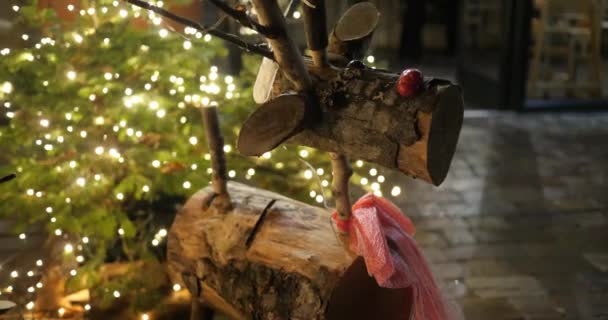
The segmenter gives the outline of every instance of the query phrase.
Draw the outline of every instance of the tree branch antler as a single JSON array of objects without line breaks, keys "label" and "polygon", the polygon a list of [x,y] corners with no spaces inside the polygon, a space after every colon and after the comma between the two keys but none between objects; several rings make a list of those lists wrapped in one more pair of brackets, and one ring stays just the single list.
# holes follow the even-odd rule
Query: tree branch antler
[{"label": "tree branch antler", "polygon": [[290,0],[283,13],[284,17],[288,17],[295,9],[300,2],[299,0]]},{"label": "tree branch antler", "polygon": [[225,2],[221,0],[207,0],[212,4],[244,26],[250,28],[267,37],[272,37],[274,31],[260,24],[249,16],[245,10],[238,8],[234,8],[229,5]]},{"label": "tree branch antler", "polygon": [[312,81],[302,57],[294,41],[287,34],[285,19],[278,5],[276,0],[252,0],[258,14],[259,22],[266,28],[272,29],[277,35],[267,39],[275,54],[276,60],[284,74],[295,87],[297,91],[304,93],[310,93],[313,88]]},{"label": "tree branch antler", "polygon": [[260,55],[270,59],[275,60],[273,52],[266,47],[244,41],[237,36],[229,33],[223,32],[212,27],[203,25],[199,23],[178,15],[156,6],[152,5],[145,1],[141,0],[123,0],[136,6],[156,13],[164,17],[186,26],[193,28],[202,32],[208,33],[219,38],[234,44],[245,51]]}]

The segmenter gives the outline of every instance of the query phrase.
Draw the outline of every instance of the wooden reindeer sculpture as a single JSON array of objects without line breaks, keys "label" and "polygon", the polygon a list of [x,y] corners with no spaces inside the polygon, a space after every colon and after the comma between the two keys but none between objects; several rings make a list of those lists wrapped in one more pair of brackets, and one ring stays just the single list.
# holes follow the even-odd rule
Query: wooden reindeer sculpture
[{"label": "wooden reindeer sculpture", "polygon": [[[208,0],[230,16],[266,37],[272,51],[266,47],[247,43],[236,37],[182,18],[140,0],[126,0],[131,3],[236,44],[245,50],[265,57],[254,90],[255,101],[261,104],[244,123],[236,146],[242,154],[254,156],[269,151],[283,143],[306,145],[330,152],[333,174],[332,192],[336,201],[335,225],[329,224],[331,211],[298,202],[278,194],[232,182],[226,183],[225,167],[214,107],[203,109],[214,174],[212,187],[200,190],[189,199],[177,216],[169,234],[168,247],[169,273],[174,282],[185,284],[194,297],[193,312],[199,313],[198,301],[235,319],[422,319],[413,304],[418,291],[405,287],[380,286],[368,273],[370,266],[350,250],[346,224],[352,215],[347,183],[351,173],[347,157],[367,160],[437,185],[445,179],[462,124],[463,106],[460,89],[446,80],[424,79],[416,72],[393,73],[368,67],[360,61],[364,56],[379,20],[378,10],[370,3],[361,3],[349,8],[328,38],[326,28],[324,0],[307,0],[303,6],[306,36],[310,57],[303,56],[287,33],[283,14],[275,0],[251,0],[258,17],[255,21],[242,6],[232,7],[220,0]],[[392,213],[410,235],[414,232],[410,222],[385,200],[368,198],[355,204],[355,211],[374,201]]]}]

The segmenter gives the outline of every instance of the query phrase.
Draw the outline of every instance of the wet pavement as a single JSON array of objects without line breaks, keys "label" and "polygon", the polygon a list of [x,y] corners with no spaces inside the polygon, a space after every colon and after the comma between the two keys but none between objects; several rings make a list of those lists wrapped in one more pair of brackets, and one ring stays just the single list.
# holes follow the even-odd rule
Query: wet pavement
[{"label": "wet pavement", "polygon": [[608,319],[608,113],[573,114],[509,113],[472,111],[467,113],[456,154],[448,177],[439,188],[385,171],[387,183],[401,185],[402,196],[393,199],[416,223],[418,230],[417,237],[449,296],[457,302],[466,319],[474,320],[527,319]]}]

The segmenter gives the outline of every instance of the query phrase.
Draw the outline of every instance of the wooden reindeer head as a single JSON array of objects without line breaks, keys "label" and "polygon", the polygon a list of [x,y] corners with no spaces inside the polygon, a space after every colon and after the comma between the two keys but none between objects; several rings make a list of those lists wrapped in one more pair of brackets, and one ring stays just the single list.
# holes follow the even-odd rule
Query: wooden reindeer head
[{"label": "wooden reindeer head", "polygon": [[463,117],[463,103],[460,88],[446,80],[428,78],[414,91],[399,86],[404,75],[368,67],[362,61],[380,19],[379,11],[370,3],[360,3],[353,6],[341,17],[331,35],[327,36],[324,0],[306,0],[304,6],[305,29],[310,56],[303,56],[287,33],[284,18],[276,0],[252,0],[258,19],[251,18],[243,6],[232,7],[221,0],[207,0],[245,26],[254,29],[267,39],[272,51],[261,45],[248,43],[234,35],[225,33],[210,26],[204,26],[152,5],[143,0],[124,0],[130,3],[155,12],[165,17],[233,43],[246,51],[264,56],[267,60],[263,62],[254,90],[254,99],[262,105],[244,122],[237,144],[238,149],[243,155],[258,156],[285,142],[313,147],[333,153],[364,160],[390,168],[395,168],[408,175],[438,185],[445,179],[456,147]]},{"label": "wooden reindeer head", "polygon": [[395,168],[408,175],[438,185],[445,179],[455,150],[463,117],[463,102],[460,88],[446,80],[427,78],[413,96],[398,90],[400,75],[366,66],[362,61],[381,16],[373,4],[364,2],[352,6],[339,20],[331,35],[327,36],[324,4],[322,0],[312,1],[303,4],[307,42],[311,57],[302,56],[286,32],[282,14],[273,0],[253,0],[261,26],[272,31],[267,36],[276,61],[264,59],[254,89],[254,99],[261,105],[245,122],[240,132],[237,147],[243,155],[258,156],[285,142],[312,147],[375,163],[390,168]]}]

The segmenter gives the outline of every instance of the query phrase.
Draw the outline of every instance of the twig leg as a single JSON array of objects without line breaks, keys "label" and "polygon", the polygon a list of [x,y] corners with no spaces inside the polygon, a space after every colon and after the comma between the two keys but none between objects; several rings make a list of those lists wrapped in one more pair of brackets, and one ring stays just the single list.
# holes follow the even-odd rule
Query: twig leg
[{"label": "twig leg", "polygon": [[214,200],[214,205],[220,205],[223,207],[230,207],[230,202],[227,189],[227,173],[225,156],[223,148],[224,146],[224,140],[220,129],[219,120],[217,112],[217,106],[212,105],[201,108],[202,115],[205,128],[209,152],[211,160],[212,176],[212,187],[217,196]]},{"label": "twig leg", "polygon": [[351,208],[348,184],[350,178],[352,174],[352,170],[345,155],[334,153],[330,153],[333,177],[332,184],[332,193],[336,203],[336,210],[340,219],[344,220],[348,220],[351,214]]}]

